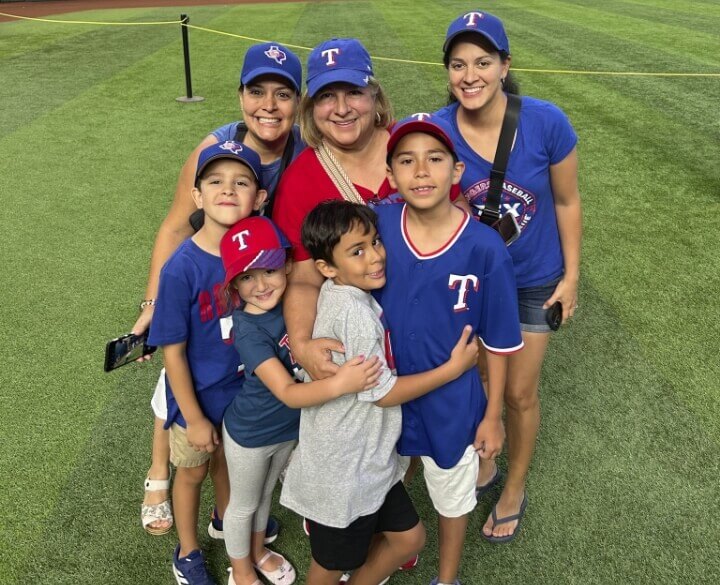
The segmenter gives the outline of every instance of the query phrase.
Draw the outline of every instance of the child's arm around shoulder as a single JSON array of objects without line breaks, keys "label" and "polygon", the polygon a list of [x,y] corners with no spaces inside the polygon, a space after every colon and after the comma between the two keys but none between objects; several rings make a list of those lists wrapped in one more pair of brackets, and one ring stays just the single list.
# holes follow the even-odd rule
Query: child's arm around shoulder
[{"label": "child's arm around shoulder", "polygon": [[324,379],[307,383],[297,383],[290,375],[278,357],[268,359],[260,364],[255,370],[257,376],[276,398],[291,408],[304,408],[320,405],[344,395],[371,389],[377,382],[381,365],[377,357],[372,357],[366,360],[364,356],[356,356],[341,366],[336,374]]},{"label": "child's arm around shoulder", "polygon": [[211,421],[206,418],[200,407],[196,396],[191,374],[186,355],[186,342],[182,342],[163,346],[164,363],[172,391],[181,412],[187,424],[187,437],[189,444],[200,451],[213,452],[220,441],[217,430]]},{"label": "child's arm around shoulder", "polygon": [[422,373],[398,377],[395,384],[389,393],[374,403],[382,407],[389,407],[399,405],[419,397],[457,378],[471,368],[476,366],[479,352],[479,347],[471,326],[466,324],[458,341],[452,351],[449,360],[436,368]]}]

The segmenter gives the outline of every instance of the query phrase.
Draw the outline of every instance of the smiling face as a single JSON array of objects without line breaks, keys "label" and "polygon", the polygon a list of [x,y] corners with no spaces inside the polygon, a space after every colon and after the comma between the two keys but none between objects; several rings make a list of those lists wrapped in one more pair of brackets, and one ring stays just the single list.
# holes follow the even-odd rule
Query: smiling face
[{"label": "smiling face", "polygon": [[233,225],[239,220],[250,216],[253,210],[258,210],[264,201],[267,193],[258,187],[256,178],[250,168],[237,160],[229,159],[220,159],[208,165],[200,178],[199,187],[193,189],[192,194],[197,206],[205,211],[205,221],[228,227]]},{"label": "smiling face", "polygon": [[313,119],[319,131],[327,142],[341,150],[363,148],[371,138],[374,132],[376,112],[375,97],[375,91],[371,86],[365,87],[359,87],[344,83],[337,83],[321,88],[315,95],[313,99]]},{"label": "smiling face", "polygon": [[410,207],[415,209],[432,210],[444,205],[451,205],[449,197],[451,186],[459,182],[464,169],[463,162],[456,162],[445,144],[430,134],[419,132],[412,132],[400,139],[392,153],[388,175],[389,182],[402,196]]},{"label": "smiling face", "polygon": [[291,131],[295,121],[299,100],[297,93],[282,77],[270,75],[257,78],[244,86],[240,95],[241,107],[243,111],[243,118],[248,129],[248,144],[259,150],[258,145],[271,145],[281,140],[285,140]]},{"label": "smiling face", "polygon": [[367,292],[380,288],[386,284],[385,270],[386,252],[377,232],[374,227],[367,231],[360,223],[354,223],[351,229],[341,236],[340,240],[333,250],[331,264],[323,260],[316,260],[316,265],[323,276],[333,279],[336,284],[341,285],[353,286]]},{"label": "smiling face", "polygon": [[461,39],[451,47],[448,63],[448,73],[450,90],[462,107],[468,110],[478,110],[491,103],[500,96],[502,89],[502,80],[507,76],[510,64],[510,57],[503,61],[499,53],[474,42]]},{"label": "smiling face", "polygon": [[240,298],[245,302],[244,312],[255,314],[263,314],[273,309],[280,303],[287,284],[287,274],[290,270],[290,263],[287,263],[284,268],[276,269],[268,269],[262,268],[248,270],[234,278],[232,284],[236,289]]}]

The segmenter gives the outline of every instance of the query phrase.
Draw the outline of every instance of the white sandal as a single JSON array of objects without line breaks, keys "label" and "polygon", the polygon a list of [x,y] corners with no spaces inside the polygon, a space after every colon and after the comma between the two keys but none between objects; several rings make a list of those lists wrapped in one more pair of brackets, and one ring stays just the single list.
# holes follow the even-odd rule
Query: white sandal
[{"label": "white sandal", "polygon": [[[257,564],[254,564],[255,569],[261,573],[268,581],[274,585],[289,585],[295,582],[296,576],[295,570],[291,563],[280,554],[266,549],[266,553]],[[261,567],[273,555],[280,557],[283,563],[276,569],[272,571],[263,570]]]},{"label": "white sandal", "polygon": [[[141,519],[142,525],[145,531],[152,535],[157,536],[163,535],[169,532],[173,526],[174,520],[169,498],[162,502],[150,505],[141,504]],[[157,491],[170,489],[170,479],[164,480],[152,480],[146,477],[144,486],[145,492]],[[168,527],[156,528],[149,525],[157,521],[169,521]]]}]

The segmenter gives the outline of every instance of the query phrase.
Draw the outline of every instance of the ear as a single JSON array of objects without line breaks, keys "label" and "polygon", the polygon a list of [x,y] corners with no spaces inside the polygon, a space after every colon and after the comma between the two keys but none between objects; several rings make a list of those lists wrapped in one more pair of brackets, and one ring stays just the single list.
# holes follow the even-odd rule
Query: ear
[{"label": "ear", "polygon": [[396,190],[398,188],[394,178],[394,173],[393,175],[392,167],[388,164],[386,167],[386,175],[389,183],[392,188]]},{"label": "ear", "polygon": [[254,210],[259,211],[264,205],[267,199],[267,191],[263,189],[258,189],[256,195],[255,202],[253,208]]},{"label": "ear", "polygon": [[508,74],[510,67],[512,58],[509,54],[506,59],[502,64],[502,70],[501,77],[506,78]]},{"label": "ear", "polygon": [[202,195],[201,191],[197,188],[193,186],[191,193],[193,200],[195,203],[198,209],[202,209]]},{"label": "ear", "polygon": [[285,269],[286,276],[289,275],[292,270],[292,267],[293,263],[292,259],[289,258],[286,260]]},{"label": "ear", "polygon": [[328,278],[334,278],[337,274],[337,270],[331,265],[324,260],[320,259],[314,261],[316,267],[323,277]]},{"label": "ear", "polygon": [[465,164],[461,161],[457,161],[454,165],[453,172],[453,177],[452,184],[455,185],[459,183],[464,172],[465,168]]}]

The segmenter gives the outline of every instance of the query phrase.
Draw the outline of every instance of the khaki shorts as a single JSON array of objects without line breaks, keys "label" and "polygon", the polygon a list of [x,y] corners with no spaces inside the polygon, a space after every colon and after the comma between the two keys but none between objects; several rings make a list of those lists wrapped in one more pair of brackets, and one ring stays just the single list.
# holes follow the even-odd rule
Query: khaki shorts
[{"label": "khaki shorts", "polygon": [[429,495],[437,512],[444,517],[453,518],[462,516],[471,512],[475,507],[477,503],[475,492],[479,466],[479,456],[471,443],[456,465],[449,469],[440,468],[431,457],[421,456],[424,468],[424,475]]},{"label": "khaki shorts", "polygon": [[208,462],[211,458],[213,454],[202,451],[196,451],[188,442],[186,429],[177,424],[173,424],[169,430],[170,456],[170,460],[173,465],[177,467],[193,468],[201,466]]}]

